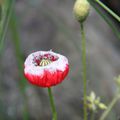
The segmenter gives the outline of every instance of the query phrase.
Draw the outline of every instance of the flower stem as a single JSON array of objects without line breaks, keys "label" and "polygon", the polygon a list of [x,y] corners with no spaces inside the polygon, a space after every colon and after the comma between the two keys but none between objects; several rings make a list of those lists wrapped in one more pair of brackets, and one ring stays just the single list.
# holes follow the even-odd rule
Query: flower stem
[{"label": "flower stem", "polygon": [[57,114],[54,102],[54,98],[53,97],[51,88],[48,88],[48,92],[50,100],[50,101],[52,112],[53,117],[52,120],[57,120]]},{"label": "flower stem", "polygon": [[111,102],[106,110],[102,115],[99,120],[105,120],[105,119],[109,113],[112,109],[114,105],[115,105],[118,100],[119,98],[120,100],[120,94],[119,94],[115,96]]},{"label": "flower stem", "polygon": [[83,75],[82,73],[83,81],[84,86],[83,84],[84,94],[84,120],[87,120],[87,106],[86,101],[87,103],[86,95],[87,97],[86,93],[87,95],[86,91],[87,93],[87,88],[86,81],[87,83],[86,76],[86,41],[85,36],[83,23],[80,23],[81,31],[82,41],[81,46],[82,44],[82,65]]},{"label": "flower stem", "polygon": [[120,21],[120,17],[110,9],[99,0],[95,0],[96,2],[108,12],[117,20],[118,20],[119,23]]},{"label": "flower stem", "polygon": [[91,119],[89,120],[94,120],[95,118],[95,112],[93,110],[91,114]]}]

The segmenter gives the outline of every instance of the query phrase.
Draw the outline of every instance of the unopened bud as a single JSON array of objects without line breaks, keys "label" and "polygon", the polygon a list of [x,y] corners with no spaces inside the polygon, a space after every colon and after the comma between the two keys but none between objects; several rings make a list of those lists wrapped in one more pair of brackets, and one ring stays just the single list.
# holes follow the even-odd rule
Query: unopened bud
[{"label": "unopened bud", "polygon": [[79,22],[84,22],[86,19],[89,13],[90,9],[90,5],[88,1],[86,0],[76,0],[75,4],[74,5],[74,9],[73,7],[74,14],[76,18]]}]

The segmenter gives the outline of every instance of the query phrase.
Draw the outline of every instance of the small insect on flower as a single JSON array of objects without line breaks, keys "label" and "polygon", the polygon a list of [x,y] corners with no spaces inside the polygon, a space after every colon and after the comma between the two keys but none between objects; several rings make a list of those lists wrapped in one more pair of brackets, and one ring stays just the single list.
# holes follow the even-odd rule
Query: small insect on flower
[{"label": "small insect on flower", "polygon": [[69,71],[69,65],[68,60],[65,56],[55,53],[51,51],[37,51],[39,52],[35,52],[29,55],[25,61],[24,66],[24,74],[27,80],[31,83],[38,86],[43,87],[49,87],[54,86],[62,82],[67,75]]}]

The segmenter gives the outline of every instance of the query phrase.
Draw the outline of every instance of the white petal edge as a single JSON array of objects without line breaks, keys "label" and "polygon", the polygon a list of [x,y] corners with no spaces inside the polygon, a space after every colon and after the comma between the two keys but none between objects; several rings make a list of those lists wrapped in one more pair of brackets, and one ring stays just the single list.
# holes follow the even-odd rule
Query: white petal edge
[{"label": "white petal edge", "polygon": [[[52,51],[38,51],[36,52],[35,52],[29,55],[26,59],[24,65],[25,66],[24,70],[25,74],[40,75],[42,75],[44,72],[44,70],[48,70],[50,72],[55,72],[57,70],[64,71],[66,67],[67,64],[68,66],[68,59],[64,56],[57,53],[55,53]],[[58,58],[59,59],[55,61],[46,66],[40,67],[42,66],[36,66],[33,64],[33,60],[35,56],[43,55],[46,54],[50,54],[54,56],[57,56]]]}]

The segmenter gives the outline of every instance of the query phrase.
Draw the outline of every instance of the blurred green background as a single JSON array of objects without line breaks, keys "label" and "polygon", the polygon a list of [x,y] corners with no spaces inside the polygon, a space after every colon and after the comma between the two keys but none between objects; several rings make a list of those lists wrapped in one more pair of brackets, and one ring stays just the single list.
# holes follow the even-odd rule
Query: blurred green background
[{"label": "blurred green background", "polygon": [[[52,50],[68,57],[70,65],[70,72],[65,81],[61,84],[53,88],[53,93],[55,98],[55,102],[57,107],[58,116],[59,120],[82,120],[83,114],[82,110],[83,110],[82,104],[83,96],[83,84],[81,74],[81,43],[80,28],[79,24],[75,19],[73,13],[73,9],[74,1],[66,0],[24,0],[16,0],[13,4],[11,15],[10,22],[8,26],[7,34],[1,45],[0,60],[0,120],[50,120],[52,116],[48,98],[47,89],[34,86],[28,83],[25,79],[23,75],[23,63],[25,59],[30,53],[41,50]],[[115,29],[112,31],[111,27],[105,22],[92,6],[88,19],[85,23],[85,28],[87,40],[87,65],[88,95],[91,90],[95,91],[98,96],[101,96],[102,101],[106,104],[110,102],[114,95],[116,91],[116,86],[114,81],[114,77],[120,75],[120,29],[119,23],[97,5],[98,4],[92,3],[93,6],[99,8],[103,15],[108,16],[108,18],[111,22]],[[107,120],[118,120],[120,116],[120,104],[119,101],[112,111]],[[115,10],[115,12],[119,14],[120,8],[120,1],[116,5],[117,0],[116,0],[108,5]],[[96,114],[96,120],[101,115],[102,111],[98,111]],[[7,20],[4,24],[7,25]]]}]

